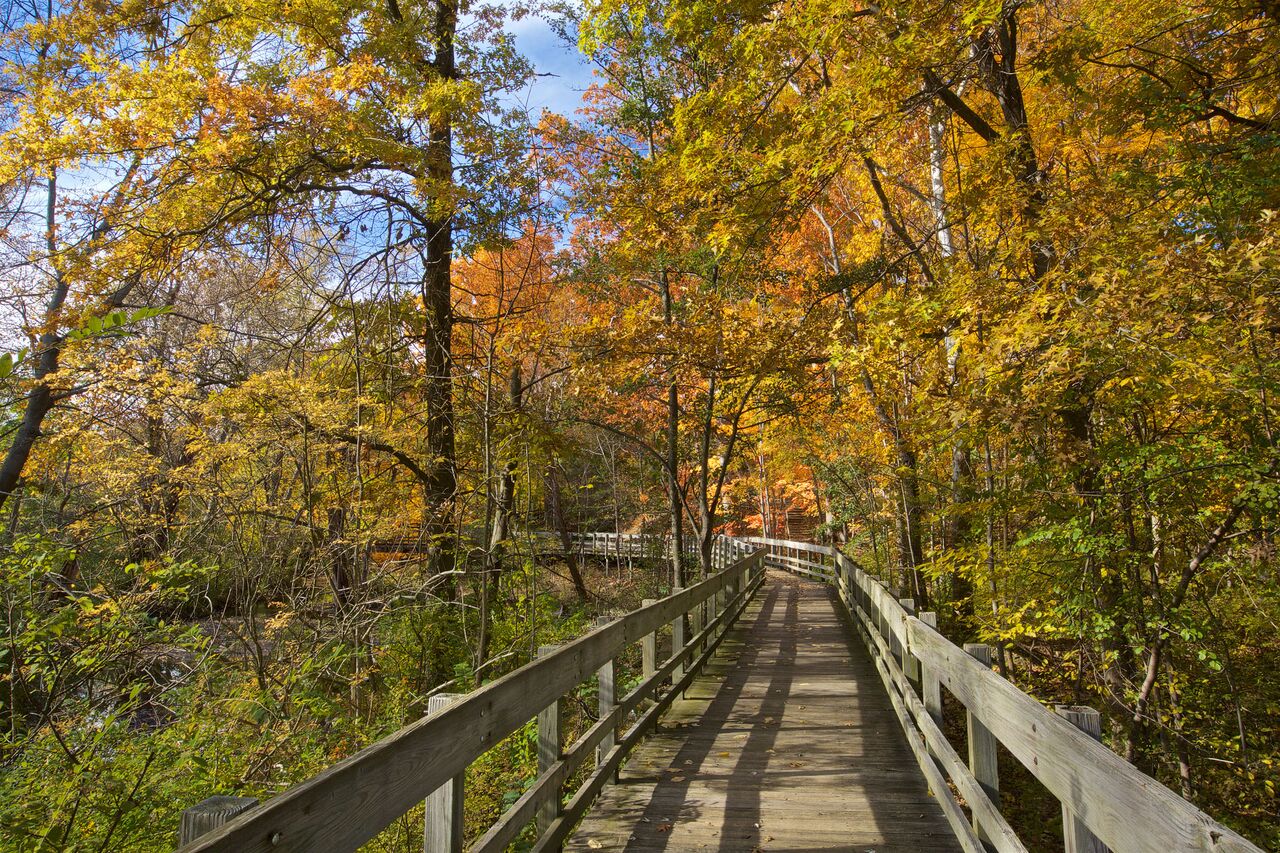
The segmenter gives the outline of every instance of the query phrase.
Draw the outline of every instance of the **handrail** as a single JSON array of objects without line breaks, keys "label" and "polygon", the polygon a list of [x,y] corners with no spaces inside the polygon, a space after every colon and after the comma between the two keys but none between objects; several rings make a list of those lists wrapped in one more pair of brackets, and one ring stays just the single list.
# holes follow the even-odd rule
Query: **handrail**
[{"label": "handrail", "polygon": [[[605,532],[589,532],[585,533],[570,533],[568,537],[574,553],[607,557],[630,556],[666,558],[670,556],[671,537],[663,534],[632,534]],[[536,543],[546,543],[539,549],[549,552],[556,552],[562,549],[559,535],[549,531],[536,531],[532,535]],[[735,545],[737,540],[721,535],[713,539],[713,555],[720,557],[722,550]],[[682,552],[684,556],[697,556],[699,544],[690,536],[683,540]]]},{"label": "handrail", "polygon": [[[561,752],[473,850],[497,850],[519,833],[540,808],[549,804],[554,818],[543,828],[535,849],[556,849],[604,784],[658,716],[690,682],[761,584],[763,551],[728,539],[716,547],[717,564],[725,568],[702,582],[635,610],[484,686],[435,713],[418,720],[180,848],[182,853],[238,851],[356,850],[432,793],[463,773],[474,760],[590,678],[632,644],[645,641],[647,654],[656,649],[655,632],[670,623],[674,629],[672,655],[618,702],[566,752]],[[598,761],[599,765],[562,811],[561,786],[646,698],[655,702]],[[694,636],[684,642],[686,617],[694,624]],[[672,687],[659,695],[659,687],[669,677]]]},{"label": "handrail", "polygon": [[[1097,850],[1102,843],[1117,853],[1169,853],[1176,850],[1210,853],[1262,853],[1259,848],[1137,769],[1060,715],[1053,713],[974,656],[987,647],[957,647],[925,620],[934,614],[915,615],[911,599],[896,599],[883,584],[834,547],[809,543],[752,537],[741,540],[766,549],[765,564],[833,584],[871,654],[919,763],[964,848],[980,853],[983,841],[1002,853],[1016,853],[1026,850],[999,812],[993,745],[987,754],[974,754],[989,737],[1000,743],[1062,803],[1067,852]],[[970,719],[970,761],[964,762],[941,732],[939,686],[944,686],[965,707]],[[945,781],[949,777],[975,817],[971,828]]]}]

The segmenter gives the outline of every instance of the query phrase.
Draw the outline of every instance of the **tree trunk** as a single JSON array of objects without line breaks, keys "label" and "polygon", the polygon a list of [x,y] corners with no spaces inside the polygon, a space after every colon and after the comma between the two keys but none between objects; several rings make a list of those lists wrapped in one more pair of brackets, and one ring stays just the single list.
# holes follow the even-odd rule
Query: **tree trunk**
[{"label": "tree trunk", "polygon": [[712,544],[715,521],[715,507],[711,506],[709,458],[710,460],[712,435],[714,428],[714,410],[717,390],[715,373],[713,371],[708,379],[707,401],[699,447],[699,484],[698,505],[699,511],[698,540],[700,577],[705,579],[713,572],[712,563]]},{"label": "tree trunk", "polygon": [[[974,526],[966,505],[972,500],[974,491],[974,474],[969,449],[962,440],[956,440],[952,449],[951,494],[951,511],[946,521],[944,533],[944,548],[950,552],[973,538]],[[975,621],[972,580],[958,566],[951,571],[951,595],[958,619],[968,632],[972,631]]]},{"label": "tree trunk", "polygon": [[902,522],[900,542],[900,559],[918,609],[923,610],[930,606],[927,583],[920,566],[922,551],[921,527],[922,508],[919,496],[916,455],[902,441],[895,440],[899,467],[899,478],[902,506]]},{"label": "tree trunk", "polygon": [[[480,615],[475,668],[477,672],[488,659],[491,633],[490,629],[494,599],[499,591],[503,567],[504,544],[510,534],[510,525],[514,516],[517,461],[509,458],[499,474],[494,502],[493,521],[481,583],[480,596]],[[509,405],[512,412],[517,413],[522,410],[523,388],[520,364],[515,364],[512,369],[509,380]]]},{"label": "tree trunk", "polygon": [[[451,285],[452,235],[452,214],[446,211],[429,222],[420,292],[425,317],[423,341],[428,473],[425,489],[428,531],[433,547],[432,569],[436,573],[453,571],[456,567],[456,544],[453,517],[457,489],[452,384],[452,344],[453,318]],[[431,67],[441,80],[457,80],[454,45],[458,12],[456,0],[437,0],[433,31],[435,54]],[[439,187],[453,186],[452,119],[446,114],[433,117],[427,140],[428,178]]]},{"label": "tree trunk", "polygon": [[44,330],[39,337],[34,370],[35,384],[28,396],[19,426],[0,466],[0,510],[19,485],[22,474],[36,440],[40,436],[43,422],[56,401],[54,390],[49,380],[58,370],[62,337],[57,331],[61,314],[69,292],[68,283],[60,271],[57,253],[56,211],[58,194],[56,172],[46,180],[46,250],[49,264],[53,267],[53,289],[47,305],[42,325]]},{"label": "tree trunk", "polygon": [[[685,587],[686,581],[683,560],[683,506],[678,479],[679,397],[674,365],[671,365],[671,382],[668,387],[666,464],[667,487],[671,520],[671,543],[672,582],[675,587]],[[667,271],[663,270],[661,277],[664,322],[667,327],[673,326],[673,300]]]},{"label": "tree trunk", "polygon": [[327,548],[332,564],[331,581],[335,598],[341,607],[349,603],[353,584],[352,571],[354,562],[351,552],[342,542],[345,533],[346,513],[342,507],[330,507],[327,512]]},{"label": "tree trunk", "polygon": [[[945,144],[947,124],[945,111],[934,107],[929,116],[930,170],[930,192],[929,199],[940,255],[948,260],[954,255],[954,245],[947,213],[945,170],[946,149]],[[944,525],[943,540],[944,549],[950,552],[972,537],[973,529],[970,519],[958,510],[973,497],[974,478],[969,449],[963,437],[958,434],[952,448],[951,489],[951,510]],[[970,631],[973,624],[973,589],[971,580],[957,568],[952,571],[950,593],[961,621]],[[949,324],[944,337],[944,345],[949,393],[953,395],[959,384],[960,343],[953,326]]]},{"label": "tree trunk", "polygon": [[485,567],[481,581],[479,626],[475,667],[477,671],[488,660],[493,604],[500,587],[504,542],[508,538],[510,521],[514,514],[515,494],[515,472],[518,464],[513,460],[508,462],[499,476],[494,519]]},{"label": "tree trunk", "polygon": [[588,594],[575,553],[566,517],[563,509],[560,478],[558,465],[554,463],[547,468],[547,501],[552,523],[558,533],[574,588],[581,600],[586,601]]}]

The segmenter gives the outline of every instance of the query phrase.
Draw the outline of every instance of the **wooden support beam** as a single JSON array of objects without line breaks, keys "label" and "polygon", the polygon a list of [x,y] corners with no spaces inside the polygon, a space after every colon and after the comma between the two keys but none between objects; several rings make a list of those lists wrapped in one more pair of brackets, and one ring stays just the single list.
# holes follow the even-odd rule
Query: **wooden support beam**
[{"label": "wooden support beam", "polygon": [[[537,719],[538,743],[538,766],[539,774],[544,773],[560,760],[562,752],[561,709],[561,699],[558,698],[539,713]],[[561,812],[561,792],[558,785],[548,799],[538,810],[536,822],[539,832],[544,832],[555,820]],[[544,645],[539,648],[538,657],[545,657],[555,653],[559,647],[555,645]]]},{"label": "wooden support beam", "polygon": [[[429,794],[425,802],[424,853],[461,853],[463,845],[464,772],[459,774]],[[441,693],[428,698],[428,716],[439,713],[465,694]]]},{"label": "wooden support beam", "polygon": [[[1062,804],[1065,853],[1110,853],[1109,848],[1100,841],[1090,830],[1080,815],[1074,814],[1067,805]],[[1055,712],[1097,741],[1101,741],[1101,716],[1097,710],[1083,706],[1056,705]]]},{"label": "wooden support beam", "polygon": [[[642,680],[646,682],[653,676],[657,668],[657,631],[645,635],[642,641]],[[656,599],[644,599],[641,605],[646,606],[655,603]],[[652,697],[645,702],[646,706],[652,704]],[[657,691],[655,685],[654,691],[655,697]]]},{"label": "wooden support beam", "polygon": [[[706,602],[702,602],[693,606],[689,613],[689,623],[690,637],[695,638],[701,634],[702,630],[706,623],[705,616],[705,610]],[[692,655],[696,656],[699,652],[699,649],[695,649]]]},{"label": "wooden support beam", "polygon": [[[686,613],[678,613],[671,623],[672,639],[671,657],[677,656],[684,649],[686,641]],[[684,675],[684,664],[679,664],[673,671],[673,682],[678,682]],[[677,586],[672,592],[679,593],[683,589]]]},{"label": "wooden support beam", "polygon": [[[611,713],[615,705],[616,700],[615,685],[615,659],[609,659],[597,670],[598,692],[598,707],[599,719],[603,719]],[[615,745],[616,739],[616,731],[610,730],[602,739],[596,750],[596,760],[597,766],[604,763],[605,758]],[[604,616],[596,618],[596,627],[602,627],[615,620],[611,617]]]},{"label": "wooden support beam", "polygon": [[[905,631],[904,636],[898,639],[902,669],[908,680],[918,689],[920,685],[920,663],[905,643]],[[909,616],[915,614],[915,601],[911,598],[903,598],[898,600],[903,609]]]},{"label": "wooden support beam", "polygon": [[[998,770],[997,740],[991,732],[970,709],[967,713],[967,732],[970,770],[991,801],[998,809],[1000,805]],[[965,644],[964,651],[989,669],[992,661],[991,648],[984,644]],[[975,828],[984,842],[990,842],[981,823],[975,819]]]},{"label": "wooden support beam", "polygon": [[886,639],[890,654],[892,653],[892,645],[890,641],[891,634],[887,629],[887,624],[886,617],[880,605],[880,601],[876,598],[872,598],[870,604],[870,615],[874,621],[876,631],[882,637]]},{"label": "wooden support beam", "polygon": [[707,607],[707,624],[713,623],[723,607],[725,599],[725,590],[721,589],[709,599]]},{"label": "wooden support beam", "polygon": [[[936,671],[931,667],[926,665],[921,668],[921,682],[922,698],[924,706],[931,718],[941,727],[943,721],[943,712],[940,680]],[[919,618],[923,623],[936,630],[937,624],[937,612],[922,612]]]}]

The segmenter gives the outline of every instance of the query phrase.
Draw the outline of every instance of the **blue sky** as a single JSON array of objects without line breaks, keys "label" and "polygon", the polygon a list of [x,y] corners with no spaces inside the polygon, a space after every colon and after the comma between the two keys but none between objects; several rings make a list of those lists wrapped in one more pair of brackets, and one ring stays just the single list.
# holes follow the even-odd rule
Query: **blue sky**
[{"label": "blue sky", "polygon": [[535,121],[543,108],[571,117],[580,106],[582,93],[593,81],[591,67],[572,44],[567,44],[557,36],[542,18],[530,14],[519,21],[508,21],[506,27],[514,37],[518,50],[533,62],[540,76],[533,81],[522,98]]}]

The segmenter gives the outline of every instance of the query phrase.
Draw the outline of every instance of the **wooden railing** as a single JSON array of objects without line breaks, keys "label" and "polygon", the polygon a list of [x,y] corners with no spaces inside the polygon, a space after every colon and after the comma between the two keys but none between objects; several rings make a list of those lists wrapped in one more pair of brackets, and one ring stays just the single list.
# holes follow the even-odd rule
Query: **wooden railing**
[{"label": "wooden railing", "polygon": [[[990,669],[990,648],[975,643],[961,649],[937,632],[935,613],[916,614],[912,600],[895,596],[879,581],[833,547],[784,540],[751,538],[741,540],[766,549],[765,564],[834,585],[874,660],[916,758],[965,851],[981,853],[988,847],[1002,853],[1020,853],[1026,849],[1001,813],[996,744],[1001,744],[1062,803],[1065,852],[1170,853],[1177,851],[1252,851],[1262,851],[1121,758],[1099,742],[1099,717],[1094,709],[1060,706],[1053,712]],[[968,761],[960,756],[942,732],[942,687],[964,706],[967,716]]]},{"label": "wooden railing", "polygon": [[[670,557],[671,536],[659,534],[625,534],[601,532],[568,533],[571,550],[575,553],[609,558],[622,557],[657,559]],[[372,551],[387,553],[428,553],[434,550],[426,532],[417,526],[400,531],[399,535],[375,540],[370,545]],[[535,531],[527,535],[534,553],[551,554],[562,553],[565,549],[558,533],[547,531]],[[683,539],[682,554],[693,559],[698,553],[696,537],[690,536]],[[723,536],[717,536],[713,544],[714,549],[727,549],[733,540]]]},{"label": "wooden railing", "polygon": [[[569,535],[570,543],[575,553],[607,558],[630,557],[657,559],[670,558],[671,536],[652,534],[624,534],[604,532],[589,533],[574,533]],[[715,537],[712,543],[712,565],[722,565],[739,548],[741,540],[721,535]],[[537,532],[534,536],[536,550],[545,553],[558,552],[563,548],[557,535],[549,532]],[[687,558],[692,559],[698,557],[698,543],[695,537],[687,536],[683,539],[682,554]]]},{"label": "wooden railing", "polygon": [[[570,533],[569,538],[573,553],[609,558],[622,557],[661,559],[670,557],[671,540],[669,536],[653,534],[626,534],[598,532],[594,533]],[[557,553],[563,550],[560,538],[556,533],[541,531],[533,534],[534,550],[541,553]],[[682,551],[687,558],[696,556],[696,547],[690,536],[684,540]],[[733,542],[725,537],[718,537],[717,544]]]},{"label": "wooden railing", "polygon": [[[206,832],[183,846],[181,851],[353,851],[423,801],[427,802],[426,850],[431,853],[462,850],[460,781],[469,764],[536,717],[539,731],[539,774],[533,784],[470,849],[487,853],[502,850],[532,822],[537,826],[536,851],[557,849],[628,754],[670,704],[689,685],[762,582],[763,551],[738,541],[721,539],[715,548],[716,575],[602,625],[579,639],[559,647],[544,647],[535,661],[462,697],[434,697],[432,713],[304,782],[221,823],[241,810],[226,797],[212,798],[183,820],[183,833]],[[597,678],[600,719],[565,750],[561,745],[560,707],[564,698],[590,679]],[[624,697],[615,697],[614,661],[627,647],[642,643],[642,681]],[[564,785],[590,761],[595,764],[585,781],[565,799]],[[671,625],[671,655],[658,660],[658,634]],[[580,543],[584,551],[620,542],[596,540]]]}]

